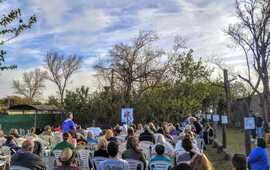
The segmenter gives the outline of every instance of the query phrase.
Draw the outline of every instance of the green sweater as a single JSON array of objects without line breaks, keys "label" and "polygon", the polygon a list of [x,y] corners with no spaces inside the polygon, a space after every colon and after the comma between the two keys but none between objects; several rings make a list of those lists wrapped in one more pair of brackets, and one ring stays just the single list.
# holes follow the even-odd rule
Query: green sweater
[{"label": "green sweater", "polygon": [[63,142],[58,143],[53,150],[64,150],[65,148],[69,148],[73,150],[74,150],[74,145],[73,145],[66,141],[61,141]]}]

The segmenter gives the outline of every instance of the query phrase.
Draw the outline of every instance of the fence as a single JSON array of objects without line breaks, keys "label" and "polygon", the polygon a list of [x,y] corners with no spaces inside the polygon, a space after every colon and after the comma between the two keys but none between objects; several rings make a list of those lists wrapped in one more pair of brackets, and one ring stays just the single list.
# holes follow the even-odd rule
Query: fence
[{"label": "fence", "polygon": [[[26,130],[32,128],[30,127],[34,127],[35,118],[35,114],[30,114],[32,115],[0,115],[0,123],[1,129],[2,129],[6,132],[13,128],[23,129]],[[61,115],[59,114],[44,114],[38,113],[37,116],[37,124],[36,122],[37,128],[42,128],[46,125],[58,126],[61,120]]]}]

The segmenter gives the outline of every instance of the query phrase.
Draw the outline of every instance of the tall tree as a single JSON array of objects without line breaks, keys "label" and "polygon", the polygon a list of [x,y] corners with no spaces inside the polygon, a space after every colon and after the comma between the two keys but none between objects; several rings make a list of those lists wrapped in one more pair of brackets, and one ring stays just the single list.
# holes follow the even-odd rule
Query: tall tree
[{"label": "tall tree", "polygon": [[97,67],[99,72],[104,76],[111,78],[114,82],[110,84],[116,85],[118,83],[119,87],[123,93],[124,101],[124,105],[130,105],[132,93],[136,88],[140,87],[141,91],[142,92],[148,88],[156,85],[161,79],[165,70],[166,63],[161,63],[161,58],[163,54],[163,50],[155,49],[152,46],[153,43],[158,40],[158,36],[153,32],[145,32],[143,31],[139,33],[138,37],[133,40],[131,44],[127,44],[121,43],[114,46],[110,52],[110,66],[106,67],[103,65],[98,65]]},{"label": "tall tree", "polygon": [[[239,75],[239,77],[247,83],[253,90],[252,94],[255,93],[259,93],[263,112],[264,116],[268,121],[270,110],[269,85],[269,77],[268,68],[270,64],[269,60],[270,52],[270,0],[247,0],[243,1],[239,0],[236,0],[236,14],[238,21],[236,24],[230,25],[226,32],[233,40],[243,51],[245,55],[246,62],[248,75],[247,76]],[[256,80],[252,79],[252,70],[259,76]],[[258,89],[261,82],[263,88],[261,93]]]},{"label": "tall tree", "polygon": [[57,53],[58,52],[48,52],[45,58],[45,64],[47,71],[48,69],[48,74],[47,79],[51,81],[57,85],[58,90],[60,98],[60,103],[63,107],[64,101],[64,94],[69,80],[72,75],[73,74],[77,71],[78,71],[81,66],[82,60],[82,58],[76,55],[70,55],[66,57]]},{"label": "tall tree", "polygon": [[[36,21],[36,16],[34,15],[30,16],[25,22],[23,18],[22,17],[21,11],[18,7],[17,9],[13,9],[8,12],[7,14],[3,14],[2,17],[1,19],[0,17],[0,46],[13,39],[20,35],[21,33],[27,29],[30,29],[32,26]],[[4,64],[5,60],[6,51],[2,49],[0,49],[0,70],[11,69],[16,68],[16,66],[14,65],[9,65],[9,66]],[[2,4],[4,0],[0,0],[0,5]]]},{"label": "tall tree", "polygon": [[46,76],[46,72],[42,71],[39,69],[35,69],[34,71],[26,72],[23,74],[23,78],[20,82],[20,80],[13,80],[13,88],[15,89],[16,93],[24,96],[32,101],[41,94],[42,90],[45,86],[44,83]]}]

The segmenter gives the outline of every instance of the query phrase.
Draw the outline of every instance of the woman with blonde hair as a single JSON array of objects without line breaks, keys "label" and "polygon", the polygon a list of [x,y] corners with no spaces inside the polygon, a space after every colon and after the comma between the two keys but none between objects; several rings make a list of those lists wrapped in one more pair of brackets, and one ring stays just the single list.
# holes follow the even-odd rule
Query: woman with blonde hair
[{"label": "woman with blonde hair", "polygon": [[205,155],[206,154],[196,154],[192,159],[190,162],[190,164],[193,170],[214,170],[212,164]]},{"label": "woman with blonde hair", "polygon": [[108,129],[105,133],[105,137],[107,141],[110,141],[114,136],[114,134],[112,130],[110,129]]},{"label": "woman with blonde hair", "polygon": [[99,142],[97,148],[97,149],[94,153],[94,157],[109,157],[107,150],[107,145],[108,143],[105,137],[103,136],[99,138]]}]

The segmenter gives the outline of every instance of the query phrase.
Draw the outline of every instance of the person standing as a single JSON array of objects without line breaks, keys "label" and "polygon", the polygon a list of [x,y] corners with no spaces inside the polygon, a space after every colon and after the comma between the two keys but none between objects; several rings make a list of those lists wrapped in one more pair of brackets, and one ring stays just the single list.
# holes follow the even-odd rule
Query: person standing
[{"label": "person standing", "polygon": [[64,122],[63,121],[62,128],[62,133],[65,133],[71,131],[76,131],[76,126],[73,120],[73,115],[72,113],[68,113],[68,115]]},{"label": "person standing", "polygon": [[268,156],[268,152],[266,148],[266,144],[264,140],[265,139],[259,138],[257,140],[257,147],[254,148],[251,152],[248,157],[248,165],[250,170],[267,170],[269,169]]},{"label": "person standing", "polygon": [[264,125],[264,120],[263,119],[259,114],[256,118],[256,132],[257,138],[263,138],[264,136],[264,131],[263,129]]}]

